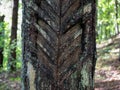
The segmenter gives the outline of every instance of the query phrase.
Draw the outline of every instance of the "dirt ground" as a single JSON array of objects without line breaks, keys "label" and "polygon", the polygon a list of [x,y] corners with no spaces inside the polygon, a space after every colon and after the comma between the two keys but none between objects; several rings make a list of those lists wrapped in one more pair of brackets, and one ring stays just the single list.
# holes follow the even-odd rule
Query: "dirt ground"
[{"label": "dirt ground", "polygon": [[113,38],[101,43],[102,44],[98,44],[97,47],[98,57],[96,66],[95,77],[95,90],[120,90],[120,53],[119,55],[120,51],[120,35],[115,36],[117,37],[113,37]]}]

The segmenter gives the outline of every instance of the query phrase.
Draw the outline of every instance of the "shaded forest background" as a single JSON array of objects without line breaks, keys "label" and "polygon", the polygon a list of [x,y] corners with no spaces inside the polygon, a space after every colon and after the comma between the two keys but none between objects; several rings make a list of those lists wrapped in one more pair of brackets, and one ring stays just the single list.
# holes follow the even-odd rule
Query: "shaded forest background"
[{"label": "shaded forest background", "polygon": [[[100,80],[104,80],[110,77],[106,77],[105,78],[106,72],[108,76],[110,74],[109,67],[110,66],[105,66],[109,64],[108,62],[111,62],[110,65],[116,65],[116,67],[119,72],[116,73],[119,73],[120,68],[118,64],[120,59],[120,46],[119,42],[120,38],[120,0],[98,0],[97,13],[97,20],[96,33],[96,37],[98,56],[98,62],[96,68],[96,83],[98,83],[98,84],[95,85],[98,86],[98,90],[117,90],[115,89],[99,89],[102,87],[107,87],[98,82],[100,82]],[[6,83],[7,81],[7,86],[10,86],[11,88],[15,88],[15,90],[20,90],[20,76],[22,61],[21,63],[22,58],[21,54],[22,49],[21,40],[21,31],[22,13],[22,5],[20,0],[19,2],[18,9],[18,21],[17,25],[18,27],[16,31],[17,31],[17,35],[16,33],[17,38],[11,41],[12,29],[12,20],[16,18],[12,18],[14,2],[16,0],[1,0],[0,3],[0,63],[0,82],[5,84],[1,86],[1,83],[0,86],[0,90],[8,90],[3,88],[7,87],[6,86],[5,81]],[[12,54],[15,49],[16,57],[12,57]],[[118,74],[114,77],[120,78],[120,75]],[[120,87],[117,87],[118,90],[120,90]],[[117,70],[115,69],[111,69],[114,71]],[[14,68],[11,68],[12,64]],[[116,60],[115,62],[114,64],[114,60]],[[105,65],[102,64],[105,63]],[[3,64],[2,62],[3,60]],[[108,73],[107,71],[108,69]],[[10,73],[10,77],[9,75]]]}]

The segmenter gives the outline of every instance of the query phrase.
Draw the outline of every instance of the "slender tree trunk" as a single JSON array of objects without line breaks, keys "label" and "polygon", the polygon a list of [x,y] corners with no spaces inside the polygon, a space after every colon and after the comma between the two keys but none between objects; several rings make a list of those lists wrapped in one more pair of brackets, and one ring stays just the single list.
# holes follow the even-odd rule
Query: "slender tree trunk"
[{"label": "slender tree trunk", "polygon": [[115,0],[115,22],[116,26],[115,24],[116,34],[120,33],[119,32],[119,28],[118,21],[117,22],[118,18],[118,12],[119,14],[118,9],[118,0]]},{"label": "slender tree trunk", "polygon": [[95,32],[95,21],[96,13],[95,15],[96,8],[96,4],[95,0],[29,0],[22,0],[23,6],[23,19],[22,26],[23,48],[23,69],[22,80],[23,84],[22,86],[22,90],[94,90],[94,74],[96,59],[95,57],[96,53]]},{"label": "slender tree trunk", "polygon": [[[119,6],[118,1],[119,0],[115,0],[115,28],[118,35],[119,33],[119,25],[117,21],[119,17],[118,18],[119,14],[118,15],[119,10],[118,12],[119,9],[118,4]],[[119,62],[120,60],[120,42],[119,44]]]},{"label": "slender tree trunk", "polygon": [[4,16],[0,16],[0,25],[1,23],[0,28],[0,67],[3,67],[3,56],[4,44],[4,17],[6,16],[2,15]]},{"label": "slender tree trunk", "polygon": [[[17,36],[17,31],[18,17],[18,8],[19,0],[13,0],[13,7],[12,20],[11,33],[11,35],[10,40],[11,38],[10,43],[10,49],[11,49],[10,53],[9,62],[9,67],[11,71],[17,70],[16,69],[16,60],[15,62],[16,58],[16,50]],[[12,44],[14,44],[14,47],[11,47]]]}]

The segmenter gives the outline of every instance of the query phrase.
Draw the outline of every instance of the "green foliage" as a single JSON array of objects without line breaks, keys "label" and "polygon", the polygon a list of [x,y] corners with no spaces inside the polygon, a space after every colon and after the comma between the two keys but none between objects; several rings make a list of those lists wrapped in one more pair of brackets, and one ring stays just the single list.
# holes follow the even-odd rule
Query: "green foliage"
[{"label": "green foliage", "polygon": [[0,32],[2,32],[2,34],[0,34],[1,35],[0,38],[0,47],[4,47],[4,53],[3,51],[4,57],[3,66],[4,70],[7,70],[8,69],[8,65],[6,64],[8,64],[8,60],[10,56],[9,55],[11,51],[12,53],[12,51],[15,47],[16,43],[17,44],[16,49],[17,55],[17,59],[15,60],[17,64],[16,65],[17,68],[20,68],[21,66],[21,38],[19,35],[18,38],[17,43],[16,40],[12,42],[11,46],[10,43],[10,33],[9,24],[5,22],[1,22],[3,23],[0,23]]},{"label": "green foliage", "polygon": [[[97,21],[97,42],[101,42],[101,40],[104,40],[109,38],[112,37],[112,36],[117,34],[118,33],[115,29],[116,27],[116,23],[118,23],[119,26],[120,24],[120,17],[119,12],[117,12],[115,8],[116,8],[115,5],[115,0],[99,0],[98,3],[98,7],[97,18],[98,16]],[[118,13],[118,15],[117,22],[116,21],[116,13]],[[120,7],[118,6],[118,11],[120,11]],[[120,4],[119,0],[118,0],[118,4],[120,5]]]},{"label": "green foliage", "polygon": [[[18,33],[17,38],[17,40],[13,41],[11,45],[10,44],[10,39],[11,27],[12,19],[10,14],[12,14],[11,12],[7,13],[8,10],[11,10],[12,12],[12,7],[11,5],[12,1],[10,0],[0,0],[0,6],[1,10],[0,12],[0,16],[5,15],[4,21],[6,22],[0,23],[0,32],[2,31],[3,33],[1,34],[0,35],[0,47],[4,47],[4,53],[3,51],[4,56],[3,67],[4,70],[7,70],[8,69],[8,65],[6,64],[8,64],[8,60],[10,56],[10,55],[9,53],[13,51],[11,50],[15,48],[15,44],[17,44],[16,49],[16,55],[17,53],[16,57],[17,55],[15,62],[16,60],[16,67],[19,68],[21,67],[21,28],[20,30],[21,24],[21,15],[22,5],[20,0],[19,5],[19,11],[18,16],[19,14],[18,21],[18,26],[17,35]],[[4,37],[1,37],[1,35],[2,35],[4,34]]]},{"label": "green foliage", "polygon": [[10,80],[13,81],[20,81],[21,79],[19,76],[15,78],[11,77]]},{"label": "green foliage", "polygon": [[0,47],[4,47],[4,31],[6,24],[4,22],[0,22]]}]

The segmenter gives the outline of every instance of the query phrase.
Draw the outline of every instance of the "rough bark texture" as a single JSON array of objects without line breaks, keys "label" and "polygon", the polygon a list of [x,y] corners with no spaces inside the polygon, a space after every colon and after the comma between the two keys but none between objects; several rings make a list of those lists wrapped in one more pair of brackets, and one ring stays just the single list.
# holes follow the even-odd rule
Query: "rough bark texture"
[{"label": "rough bark texture", "polygon": [[23,5],[23,21],[22,26],[23,48],[23,75],[22,73],[23,90],[93,90],[94,88],[94,73],[96,60],[95,56],[96,51],[95,42],[95,18],[96,4],[95,0],[24,0],[22,1]]},{"label": "rough bark texture", "polygon": [[17,31],[18,17],[18,6],[19,0],[13,0],[13,6],[12,19],[11,33],[11,35],[10,40],[11,38],[10,42],[10,47],[11,45],[14,44],[14,47],[11,47],[13,48],[9,47],[11,48],[11,50],[9,58],[9,67],[10,71],[12,71],[16,70],[16,60],[15,62],[16,58],[16,47],[17,35]]},{"label": "rough bark texture", "polygon": [[0,67],[4,66],[3,65],[3,56],[4,44],[4,17],[6,16],[2,15],[4,16],[0,16]]}]

